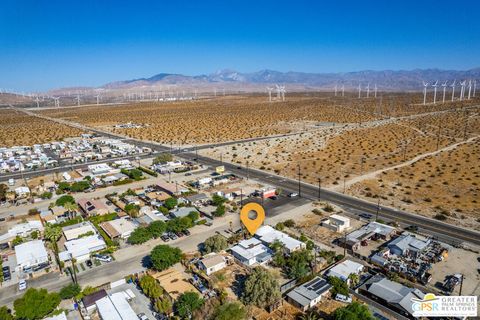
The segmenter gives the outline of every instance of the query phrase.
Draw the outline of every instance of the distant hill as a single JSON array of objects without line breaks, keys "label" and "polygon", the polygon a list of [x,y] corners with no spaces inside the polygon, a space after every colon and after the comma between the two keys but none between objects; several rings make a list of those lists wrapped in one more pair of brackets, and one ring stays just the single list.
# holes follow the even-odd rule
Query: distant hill
[{"label": "distant hill", "polygon": [[374,71],[368,70],[364,71],[341,73],[324,73],[282,72],[271,70],[263,70],[251,73],[242,73],[234,70],[224,69],[208,75],[189,76],[178,74],[159,73],[151,77],[113,82],[106,84],[101,88],[118,89],[125,89],[138,87],[172,85],[179,87],[187,87],[198,86],[203,88],[216,86],[229,88],[243,85],[262,88],[266,85],[279,84],[289,85],[301,89],[312,89],[331,88],[337,84],[350,88],[357,87],[360,82],[365,87],[369,82],[372,86],[376,84],[380,89],[396,90],[421,90],[423,81],[432,82],[437,81],[441,82],[465,79],[480,79],[480,68],[463,71],[453,70],[429,69],[402,70],[396,71],[392,70]]}]

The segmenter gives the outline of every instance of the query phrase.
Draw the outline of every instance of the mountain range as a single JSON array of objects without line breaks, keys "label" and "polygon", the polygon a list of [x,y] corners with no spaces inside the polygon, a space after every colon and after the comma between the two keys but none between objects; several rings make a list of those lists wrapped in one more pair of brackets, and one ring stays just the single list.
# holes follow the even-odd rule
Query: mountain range
[{"label": "mountain range", "polygon": [[221,70],[211,74],[191,76],[179,74],[165,73],[160,73],[150,77],[112,82],[104,85],[103,89],[129,89],[139,87],[182,87],[191,88],[195,87],[204,88],[210,87],[227,88],[236,88],[243,87],[263,89],[266,85],[280,84],[299,89],[314,89],[331,88],[336,84],[355,89],[360,83],[365,87],[369,82],[372,86],[376,83],[379,88],[386,90],[419,90],[423,88],[423,80],[432,84],[438,80],[440,84],[446,81],[450,84],[453,80],[480,79],[480,67],[468,70],[463,71],[457,70],[425,69],[403,70],[396,71],[392,70],[377,71],[369,70],[355,72],[337,73],[310,73],[290,71],[282,72],[271,70],[262,70],[257,72],[243,73],[229,69]]}]

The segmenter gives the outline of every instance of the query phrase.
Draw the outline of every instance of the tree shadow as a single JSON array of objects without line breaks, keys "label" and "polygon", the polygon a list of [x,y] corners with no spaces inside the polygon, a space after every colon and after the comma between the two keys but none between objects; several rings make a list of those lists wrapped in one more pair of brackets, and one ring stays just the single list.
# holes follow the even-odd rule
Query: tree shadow
[{"label": "tree shadow", "polygon": [[142,265],[142,267],[146,268],[148,269],[153,267],[153,263],[151,259],[150,255],[146,255],[148,256],[144,256],[141,261]]}]

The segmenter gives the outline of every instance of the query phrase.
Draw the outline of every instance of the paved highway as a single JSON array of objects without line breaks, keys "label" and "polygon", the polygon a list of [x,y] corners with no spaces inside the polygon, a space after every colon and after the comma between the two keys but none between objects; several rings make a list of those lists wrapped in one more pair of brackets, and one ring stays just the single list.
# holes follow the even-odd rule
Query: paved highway
[{"label": "paved highway", "polygon": [[[198,155],[195,151],[199,149],[231,144],[235,144],[241,142],[258,140],[257,138],[202,146],[197,148],[172,149],[157,143],[149,142],[133,139],[91,128],[85,126],[60,119],[55,119],[31,113],[33,115],[49,120],[62,123],[110,137],[123,139],[127,142],[151,148],[156,151],[151,155],[142,155],[142,157],[153,156],[160,152],[170,151],[182,158],[192,161],[196,161],[204,165],[215,167],[223,164],[227,170],[237,175],[252,178],[266,184],[287,190],[298,192],[302,197],[313,200],[318,199],[318,187],[313,185],[276,175],[271,173],[224,162],[203,156]],[[378,205],[367,201],[329,190],[321,189],[321,200],[328,201],[347,209],[358,210],[376,215],[378,211],[378,216],[404,224],[415,225],[434,235],[443,235],[461,242],[468,242],[476,245],[480,245],[480,232],[455,226],[422,216],[388,207]],[[35,176],[41,173],[43,174],[63,171],[71,166],[48,169],[42,171],[25,173],[25,177]],[[86,164],[80,164],[78,167],[86,166]]]}]

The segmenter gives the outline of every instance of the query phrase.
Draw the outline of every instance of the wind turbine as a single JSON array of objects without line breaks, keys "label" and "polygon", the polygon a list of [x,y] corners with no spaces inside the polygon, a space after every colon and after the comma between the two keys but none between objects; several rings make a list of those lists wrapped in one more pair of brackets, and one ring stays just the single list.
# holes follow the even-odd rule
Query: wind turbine
[{"label": "wind turbine", "polygon": [[367,98],[369,98],[370,88],[369,83],[368,83],[366,88],[367,90]]},{"label": "wind turbine", "polygon": [[472,99],[471,98],[471,95],[472,83],[471,79],[469,80],[468,93],[468,100]]},{"label": "wind turbine", "polygon": [[359,84],[358,89],[358,98],[361,98],[361,84]]},{"label": "wind turbine", "polygon": [[345,88],[344,84],[342,84],[342,97],[344,97],[344,92]]},{"label": "wind turbine", "polygon": [[55,107],[60,107],[60,105],[59,101],[60,97],[51,97],[53,98],[55,103]]},{"label": "wind turbine", "polygon": [[78,93],[76,98],[77,102],[77,106],[80,106],[80,96]]},{"label": "wind turbine", "polygon": [[465,91],[466,80],[465,80],[459,84],[461,84],[461,91],[460,100],[462,101],[464,99],[464,95]]},{"label": "wind turbine", "polygon": [[270,87],[266,87],[267,92],[268,90],[269,98],[269,102],[272,102],[272,99],[271,95],[274,88]]},{"label": "wind turbine", "polygon": [[437,92],[438,80],[431,86],[434,88],[434,97],[433,104],[437,103],[436,102],[436,96]]},{"label": "wind turbine", "polygon": [[452,102],[454,101],[454,97],[455,91],[456,80],[455,79],[451,85],[452,89],[452,96],[451,100]]},{"label": "wind turbine", "polygon": [[424,81],[423,80],[424,92],[424,98],[423,105],[427,104],[426,103],[426,98],[428,83]]},{"label": "wind turbine", "polygon": [[100,95],[96,95],[95,98],[96,96],[96,101],[97,105],[99,105],[99,101]]},{"label": "wind turbine", "polygon": [[377,98],[377,85],[375,82],[374,91],[374,97]]},{"label": "wind turbine", "polygon": [[286,89],[285,91],[285,86],[283,85],[284,86],[280,86],[281,95],[282,97],[282,101],[285,101],[285,95]]},{"label": "wind turbine", "polygon": [[334,91],[334,95],[336,98],[337,94],[337,84],[335,84]]},{"label": "wind turbine", "polygon": [[442,104],[446,103],[445,102],[445,98],[446,92],[447,82],[449,81],[445,81],[442,85],[443,89],[443,95]]},{"label": "wind turbine", "polygon": [[35,99],[37,107],[38,109],[39,107],[39,98],[40,97],[36,96],[36,101]]},{"label": "wind turbine", "polygon": [[474,79],[474,84],[473,89],[474,87],[473,92],[473,97],[477,96],[476,95],[476,79]]}]

